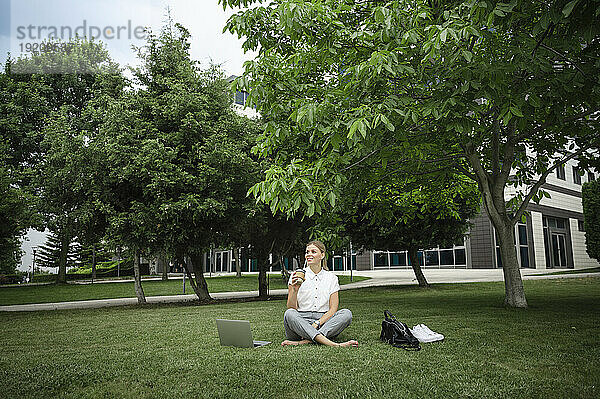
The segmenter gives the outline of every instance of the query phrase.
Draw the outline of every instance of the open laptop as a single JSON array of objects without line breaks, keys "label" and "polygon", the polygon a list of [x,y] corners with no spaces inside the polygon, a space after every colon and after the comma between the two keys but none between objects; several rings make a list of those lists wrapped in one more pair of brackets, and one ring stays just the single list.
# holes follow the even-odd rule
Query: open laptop
[{"label": "open laptop", "polygon": [[233,320],[217,319],[216,321],[221,345],[224,346],[247,347],[259,347],[272,343],[269,341],[254,341],[253,339],[249,321],[243,320]]}]

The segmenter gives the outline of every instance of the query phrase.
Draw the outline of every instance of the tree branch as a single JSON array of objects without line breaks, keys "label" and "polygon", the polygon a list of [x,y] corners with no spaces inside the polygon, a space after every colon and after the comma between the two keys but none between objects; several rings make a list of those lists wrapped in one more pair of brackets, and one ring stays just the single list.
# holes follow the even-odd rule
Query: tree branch
[{"label": "tree branch", "polygon": [[363,162],[371,156],[380,151],[382,149],[376,149],[351,165],[348,166],[341,170],[341,172],[344,172],[354,167]]},{"label": "tree branch", "polygon": [[515,156],[515,143],[512,142],[512,134],[510,134],[506,144],[505,143],[504,158],[502,166],[499,177],[498,184],[499,186],[504,187],[509,177],[512,166]]},{"label": "tree branch", "polygon": [[556,162],[553,166],[549,168],[542,174],[537,182],[533,185],[520,206],[511,219],[513,225],[518,222],[521,218],[527,207],[530,201],[537,192],[546,181],[546,179],[550,173],[555,170],[558,166],[563,165],[568,161],[576,157],[581,154],[588,149],[588,147],[584,147],[575,152],[570,154],[566,157],[560,161]]},{"label": "tree branch", "polygon": [[[529,137],[535,133],[538,133],[551,126],[555,124],[547,122],[539,126],[539,128],[514,136],[508,141],[516,143],[525,138]],[[586,117],[593,114],[600,112],[600,109],[592,109],[572,116],[561,121],[562,124],[573,122]]]},{"label": "tree branch", "polygon": [[457,164],[456,167],[457,169],[467,177],[471,179],[476,182],[477,182],[477,178],[475,174],[472,173],[467,169],[461,165]]},{"label": "tree branch", "polygon": [[499,157],[500,145],[499,134],[500,128],[499,121],[496,117],[493,122],[492,133],[492,174],[495,178],[498,175],[500,167],[499,164]]},{"label": "tree branch", "polygon": [[550,22],[550,23],[540,39],[534,48],[532,52],[532,56],[534,56],[536,51],[538,48],[542,43],[546,37],[554,27],[554,23],[552,22]]},{"label": "tree branch", "polygon": [[540,46],[545,49],[557,55],[574,66],[583,76],[587,78],[587,76],[585,72],[573,61],[564,54],[540,42]]}]

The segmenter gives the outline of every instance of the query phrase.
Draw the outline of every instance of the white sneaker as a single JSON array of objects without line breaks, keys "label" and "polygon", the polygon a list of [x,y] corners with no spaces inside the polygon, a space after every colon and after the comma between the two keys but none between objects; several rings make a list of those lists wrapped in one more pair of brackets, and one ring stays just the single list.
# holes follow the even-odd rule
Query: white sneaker
[{"label": "white sneaker", "polygon": [[[420,324],[415,326],[414,326],[412,330],[413,334],[420,342],[427,343],[433,342],[440,341],[444,339],[443,335],[435,332],[430,329],[424,324]],[[417,334],[414,333],[416,330]]]},{"label": "white sneaker", "polygon": [[420,341],[418,342],[427,342],[425,341],[428,337],[428,334],[418,325],[416,326],[415,326],[411,329],[409,329],[414,336]]}]

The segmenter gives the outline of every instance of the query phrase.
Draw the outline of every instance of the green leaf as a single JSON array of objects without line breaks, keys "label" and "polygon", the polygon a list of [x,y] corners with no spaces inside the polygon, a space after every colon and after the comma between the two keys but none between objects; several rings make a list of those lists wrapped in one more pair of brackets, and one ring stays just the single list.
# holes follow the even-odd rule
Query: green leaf
[{"label": "green leaf", "polygon": [[348,137],[349,138],[353,138],[355,133],[359,126],[361,122],[361,120],[360,119],[356,119],[352,124],[349,130]]},{"label": "green leaf", "polygon": [[418,123],[419,119],[418,114],[416,112],[412,112],[411,114],[411,118],[414,123]]},{"label": "green leaf", "polygon": [[385,115],[381,114],[380,116],[381,120],[385,125],[387,129],[393,132],[394,130],[395,132],[395,127],[389,120]]},{"label": "green leaf", "polygon": [[329,192],[328,197],[330,204],[332,208],[335,207],[336,200],[336,196],[333,192]]},{"label": "green leaf", "polygon": [[536,108],[539,108],[541,105],[541,101],[539,97],[535,94],[530,94],[527,99],[527,100],[529,103],[531,105]]},{"label": "green leaf", "polygon": [[311,202],[308,206],[306,213],[307,216],[312,217],[314,215],[315,211],[315,206],[314,202]]},{"label": "green leaf", "polygon": [[523,117],[523,115],[519,108],[515,106],[511,106],[510,109],[511,113],[516,116],[521,117]]},{"label": "green leaf", "polygon": [[442,42],[446,42],[447,36],[447,29],[443,29],[440,34],[440,39]]},{"label": "green leaf", "polygon": [[569,16],[572,12],[575,6],[578,2],[580,0],[574,0],[566,4],[562,11],[562,15],[563,14],[565,18],[569,17]]},{"label": "green leaf", "polygon": [[503,118],[503,121],[504,125],[508,125],[509,122],[513,115],[511,112],[506,112],[506,113]]}]

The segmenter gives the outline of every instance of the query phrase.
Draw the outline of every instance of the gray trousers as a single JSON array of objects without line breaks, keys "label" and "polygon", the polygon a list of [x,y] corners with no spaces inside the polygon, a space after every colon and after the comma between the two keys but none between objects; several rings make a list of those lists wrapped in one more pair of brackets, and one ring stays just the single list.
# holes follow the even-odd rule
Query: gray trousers
[{"label": "gray trousers", "polygon": [[295,309],[291,308],[286,310],[284,317],[284,328],[287,339],[297,341],[303,339],[309,339],[313,341],[317,335],[321,334],[328,338],[333,338],[340,334],[352,321],[352,314],[350,310],[344,309],[339,310],[317,330],[311,325],[320,318],[325,312],[300,312]]}]

